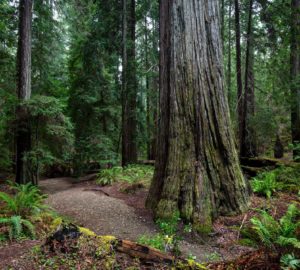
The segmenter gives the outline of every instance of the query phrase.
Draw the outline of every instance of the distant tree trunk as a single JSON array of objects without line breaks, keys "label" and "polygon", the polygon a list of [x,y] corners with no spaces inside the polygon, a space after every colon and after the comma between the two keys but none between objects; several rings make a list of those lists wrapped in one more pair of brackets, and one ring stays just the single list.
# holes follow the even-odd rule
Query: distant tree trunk
[{"label": "distant tree trunk", "polygon": [[[17,63],[17,90],[18,98],[20,102],[30,99],[31,93],[31,36],[32,14],[32,0],[20,0],[19,7],[19,36],[18,40]],[[16,147],[16,183],[23,184],[29,182],[34,182],[30,169],[29,161],[24,159],[26,155],[31,149],[31,133],[28,118],[28,113],[25,107],[21,103],[18,107],[16,112],[17,116]]]},{"label": "distant tree trunk", "polygon": [[284,154],[284,147],[281,141],[279,133],[279,131],[276,135],[276,140],[274,146],[274,157],[280,159],[278,158],[283,158]]},{"label": "distant tree trunk", "polygon": [[[291,105],[292,103],[291,110],[291,117],[292,137],[292,141],[294,145],[295,145],[300,143],[300,0],[291,0],[291,11],[292,15],[291,24]],[[296,147],[293,154],[295,160],[300,160],[300,147]]]},{"label": "distant tree trunk", "polygon": [[224,51],[225,32],[225,0],[221,0],[221,31],[222,47]]},{"label": "distant tree trunk", "polygon": [[153,66],[151,82],[151,101],[150,108],[151,106],[152,126],[150,144],[150,150],[148,158],[150,160],[155,160],[156,148],[156,141],[158,125],[157,126],[158,120],[158,97],[159,83],[158,72],[159,74],[158,62],[157,64],[159,52],[158,51],[159,44],[158,39],[159,39],[158,35],[159,31],[159,24],[157,20],[153,20],[152,37],[152,47],[151,49],[153,53],[152,54],[152,64]]},{"label": "distant tree trunk", "polygon": [[227,75],[227,82],[228,98],[229,106],[230,106],[232,101],[231,94],[231,82],[232,64],[232,59],[231,55],[232,51],[231,48],[232,44],[231,27],[231,23],[232,5],[232,0],[229,0],[229,4],[228,29],[228,56]]},{"label": "distant tree trunk", "polygon": [[135,30],[136,26],[135,11],[135,0],[123,0],[123,56],[122,93],[122,166],[137,162],[136,128],[137,122],[136,118],[137,96],[137,83],[136,72],[135,49]]},{"label": "distant tree trunk", "polygon": [[220,215],[240,213],[246,209],[248,204],[248,189],[240,168],[230,120],[227,98],[224,89],[224,83],[222,65],[222,42],[220,36],[220,22],[218,4],[218,0],[202,0],[192,1],[174,0],[170,1],[160,1],[160,111],[155,172],[147,200],[147,206],[153,209],[156,217],[168,218],[178,211],[185,221],[192,222],[196,230],[205,232],[211,230],[212,220]]},{"label": "distant tree trunk", "polygon": [[252,20],[253,8],[253,0],[249,0],[248,18],[247,41],[246,59],[245,72],[245,86],[243,104],[243,117],[241,135],[241,139],[240,146],[241,144],[240,153],[240,157],[253,157],[257,156],[256,138],[255,131],[251,125],[250,120],[254,116],[255,112],[255,98],[254,75],[254,45],[253,24]]},{"label": "distant tree trunk", "polygon": [[147,16],[147,12],[144,19],[145,29],[145,35],[144,33],[145,41],[145,48],[144,46],[145,54],[145,66],[146,72],[145,76],[146,86],[146,114],[147,134],[147,158],[150,159],[151,153],[151,140],[152,134],[151,115],[151,97],[150,88],[149,69],[149,64],[148,45],[149,40],[148,35],[148,29]]},{"label": "distant tree trunk", "polygon": [[239,0],[234,0],[235,2],[235,21],[236,43],[236,66],[237,88],[237,112],[238,118],[239,150],[240,150],[243,143],[242,139],[243,121],[243,93],[242,72],[241,51],[241,43],[240,22],[240,11]]}]

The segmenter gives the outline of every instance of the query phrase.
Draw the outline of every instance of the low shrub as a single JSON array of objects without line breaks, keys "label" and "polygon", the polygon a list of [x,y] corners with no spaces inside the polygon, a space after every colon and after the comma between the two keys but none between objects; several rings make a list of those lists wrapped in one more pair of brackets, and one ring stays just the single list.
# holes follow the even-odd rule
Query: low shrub
[{"label": "low shrub", "polygon": [[281,184],[279,184],[276,180],[276,174],[273,170],[272,172],[268,172],[260,174],[257,178],[254,178],[251,182],[251,186],[254,192],[267,197],[268,198],[270,198],[274,192],[275,192],[281,188]]},{"label": "low shrub", "polygon": [[124,168],[120,167],[115,167],[108,169],[104,169],[99,172],[96,183],[103,186],[108,185],[110,185],[116,182],[123,182],[134,183],[138,181],[146,182],[150,182],[151,178],[152,180],[154,168],[152,166],[140,165],[130,165]]},{"label": "low shrub", "polygon": [[39,188],[29,183],[25,185],[21,185],[12,183],[10,183],[12,189],[15,193],[13,196],[4,192],[0,192],[0,199],[4,204],[4,211],[7,215],[11,215],[25,217],[29,216],[35,213],[41,212],[41,210],[47,207],[42,203],[46,197],[45,195],[41,194]]},{"label": "low shrub", "polygon": [[260,241],[265,247],[274,249],[279,248],[283,248],[300,249],[300,241],[297,235],[297,231],[300,227],[299,216],[300,212],[298,208],[295,204],[290,204],[284,216],[278,221],[265,211],[261,211],[260,217],[255,217],[251,219],[252,227],[254,234],[253,236],[254,240],[257,236]]},{"label": "low shrub", "polygon": [[20,216],[12,216],[8,217],[4,217],[0,218],[0,224],[2,224],[7,227],[7,229],[6,234],[2,234],[3,239],[5,239],[5,235],[7,234],[10,240],[17,239],[18,239],[23,236],[25,237],[29,237],[34,238],[35,236],[35,228],[33,224],[28,220],[24,219]]},{"label": "low shrub", "polygon": [[286,254],[282,256],[280,262],[283,270],[293,270],[300,269],[300,259],[296,258],[294,254],[293,253],[291,254]]},{"label": "low shrub", "polygon": [[165,237],[161,234],[157,234],[153,236],[143,235],[138,238],[137,242],[143,245],[146,245],[157,249],[163,251],[167,250],[166,249]]}]

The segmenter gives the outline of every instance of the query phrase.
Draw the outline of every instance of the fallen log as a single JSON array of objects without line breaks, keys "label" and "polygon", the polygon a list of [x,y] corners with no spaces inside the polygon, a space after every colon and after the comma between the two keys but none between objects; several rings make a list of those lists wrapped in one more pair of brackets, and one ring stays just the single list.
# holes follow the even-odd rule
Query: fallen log
[{"label": "fallen log", "polygon": [[138,164],[143,165],[149,165],[154,166],[155,164],[155,160],[140,160],[139,159]]},{"label": "fallen log", "polygon": [[243,172],[247,175],[251,177],[254,177],[261,173],[265,171],[263,168],[252,167],[248,166],[241,165],[241,168]]},{"label": "fallen log", "polygon": [[171,264],[175,261],[175,258],[169,254],[163,253],[156,249],[127,240],[119,240],[117,245],[116,248],[118,251],[139,259],[156,262]]},{"label": "fallen log", "polygon": [[298,167],[299,167],[300,170],[300,164],[296,162],[291,161],[287,161],[279,159],[269,158],[265,157],[249,158],[245,158],[245,157],[240,159],[240,162],[242,166],[252,167],[259,168],[266,168],[274,169],[282,166],[293,167],[293,168]]}]

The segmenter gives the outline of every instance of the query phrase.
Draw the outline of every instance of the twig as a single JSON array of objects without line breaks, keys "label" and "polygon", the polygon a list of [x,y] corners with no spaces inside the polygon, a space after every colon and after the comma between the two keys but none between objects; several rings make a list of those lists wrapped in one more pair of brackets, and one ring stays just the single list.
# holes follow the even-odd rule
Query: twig
[{"label": "twig", "polygon": [[248,213],[246,213],[244,217],[241,225],[238,231],[237,239],[238,241],[240,237],[240,233],[248,216]]}]

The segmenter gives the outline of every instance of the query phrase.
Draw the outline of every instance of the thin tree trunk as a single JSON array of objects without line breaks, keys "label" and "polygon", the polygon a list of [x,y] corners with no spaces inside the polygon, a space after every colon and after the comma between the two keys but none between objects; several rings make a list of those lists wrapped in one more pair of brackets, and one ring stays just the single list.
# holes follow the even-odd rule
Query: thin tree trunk
[{"label": "thin tree trunk", "polygon": [[235,2],[235,21],[236,43],[236,66],[237,88],[237,108],[238,122],[239,146],[239,150],[241,150],[241,145],[243,144],[242,139],[243,116],[243,93],[242,72],[241,51],[241,42],[240,21],[240,11],[239,0],[234,0]]},{"label": "thin tree trunk", "polygon": [[135,0],[123,0],[123,56],[122,93],[122,166],[126,166],[129,164],[137,162],[136,127],[137,123],[136,117],[137,95],[137,81],[136,74],[135,51],[135,30],[136,26],[135,11]]},{"label": "thin tree trunk", "polygon": [[179,211],[181,216],[185,221],[192,222],[196,230],[205,232],[210,231],[213,219],[221,215],[240,213],[246,209],[248,204],[248,188],[241,172],[230,121],[227,97],[224,91],[224,77],[222,67],[222,43],[220,35],[220,22],[218,4],[218,0],[174,0],[160,2],[160,114],[155,173],[147,200],[147,206],[154,210],[156,217],[169,218]]},{"label": "thin tree trunk", "polygon": [[145,54],[145,68],[146,72],[145,76],[146,86],[146,115],[147,135],[147,158],[150,159],[151,153],[151,139],[152,135],[151,124],[151,116],[150,118],[151,112],[151,105],[150,107],[151,99],[150,87],[149,78],[149,65],[148,46],[148,29],[147,16],[147,12],[144,19],[145,29],[145,48],[144,46]]},{"label": "thin tree trunk", "polygon": [[253,0],[249,1],[247,39],[246,61],[245,70],[245,82],[244,99],[242,129],[241,142],[240,157],[253,157],[257,156],[256,141],[255,131],[251,125],[250,120],[254,116],[255,110],[255,98],[254,75],[254,41],[252,16],[253,12]]},{"label": "thin tree trunk", "polygon": [[222,44],[222,48],[224,49],[225,33],[225,0],[221,0],[221,34]]},{"label": "thin tree trunk", "polygon": [[299,148],[300,140],[300,0],[291,0],[291,11],[292,15],[291,22],[291,105],[292,103],[291,110],[291,117],[292,137],[292,141],[295,146],[298,145],[293,152],[294,160],[300,160],[300,146]]},{"label": "thin tree trunk", "polygon": [[[18,40],[17,63],[17,92],[20,103],[29,99],[30,99],[31,93],[31,36],[32,14],[32,0],[20,0],[19,9],[19,36]],[[17,117],[16,146],[16,183],[22,184],[33,181],[29,166],[29,161],[24,159],[31,148],[31,135],[30,126],[28,120],[28,113],[25,107],[21,103],[17,109],[16,113]]]},{"label": "thin tree trunk", "polygon": [[232,44],[231,27],[231,23],[232,5],[232,0],[229,0],[229,7],[228,26],[228,57],[227,76],[227,82],[228,96],[229,108],[232,102],[231,92],[232,90],[231,82],[232,64],[232,60],[231,53],[232,55],[231,48]]}]

